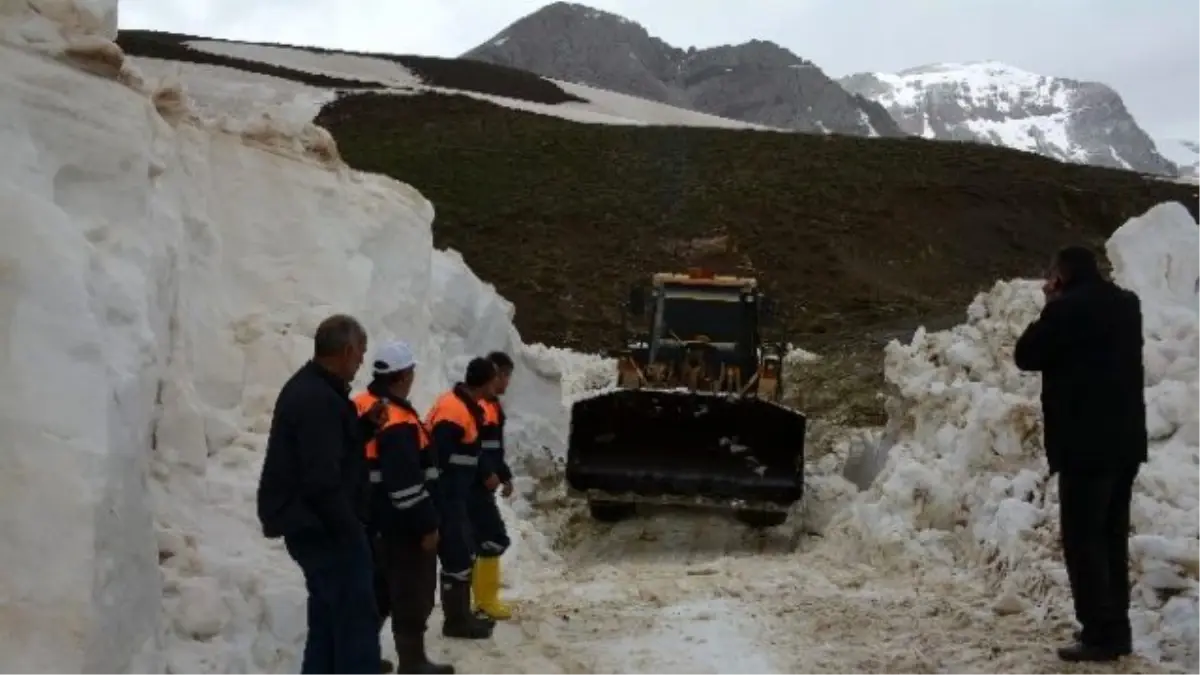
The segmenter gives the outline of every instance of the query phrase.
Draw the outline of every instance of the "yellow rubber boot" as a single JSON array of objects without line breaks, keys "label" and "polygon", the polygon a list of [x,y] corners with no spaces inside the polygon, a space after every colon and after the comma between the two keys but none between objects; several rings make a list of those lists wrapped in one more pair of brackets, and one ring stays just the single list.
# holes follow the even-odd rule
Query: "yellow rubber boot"
[{"label": "yellow rubber boot", "polygon": [[472,589],[475,602],[475,609],[494,620],[506,620],[512,617],[511,607],[499,600],[500,580],[500,558],[496,557],[478,558],[475,562],[472,580]]}]

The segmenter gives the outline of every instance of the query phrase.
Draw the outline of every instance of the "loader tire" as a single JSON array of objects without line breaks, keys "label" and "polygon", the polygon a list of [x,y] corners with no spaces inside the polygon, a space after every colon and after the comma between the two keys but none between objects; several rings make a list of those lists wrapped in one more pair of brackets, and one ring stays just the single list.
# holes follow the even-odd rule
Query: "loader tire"
[{"label": "loader tire", "polygon": [[786,522],[789,514],[785,511],[768,511],[746,510],[740,510],[735,512],[735,517],[744,524],[756,529],[774,527],[781,525]]},{"label": "loader tire", "polygon": [[600,522],[615,523],[633,516],[636,510],[636,505],[631,503],[603,501],[589,501],[589,508],[592,518]]}]

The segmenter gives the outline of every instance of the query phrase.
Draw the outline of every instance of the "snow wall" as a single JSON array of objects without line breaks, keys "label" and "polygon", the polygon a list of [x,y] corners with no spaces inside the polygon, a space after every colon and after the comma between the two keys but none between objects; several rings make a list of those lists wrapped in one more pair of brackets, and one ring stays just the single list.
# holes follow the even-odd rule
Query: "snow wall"
[{"label": "snow wall", "polygon": [[[916,575],[951,570],[980,571],[996,593],[999,611],[1028,611],[1065,627],[1071,621],[1069,591],[1059,543],[1057,481],[1049,478],[1042,442],[1039,375],[1017,371],[1012,358],[1016,340],[1045,304],[1040,281],[1000,282],[969,305],[966,324],[941,332],[918,331],[909,345],[894,342],[886,348],[885,379],[895,390],[889,402],[889,427],[882,435],[895,440],[871,486],[835,516],[828,537],[842,536],[844,544],[876,566]],[[1144,317],[1146,384],[1151,459],[1141,468],[1132,505],[1131,572],[1134,581],[1132,618],[1138,654],[1195,669],[1197,662],[1197,574],[1200,563],[1198,374],[1200,343],[1197,324],[1200,241],[1196,223],[1182,204],[1162,204],[1123,225],[1106,244],[1116,282],[1139,293]]]},{"label": "snow wall", "polygon": [[[293,668],[304,631],[303,581],[279,543],[263,540],[254,513],[254,490],[274,396],[284,379],[310,355],[312,330],[330,312],[348,312],[362,319],[375,345],[393,336],[412,341],[422,363],[413,400],[422,408],[457,375],[470,356],[506,348],[519,362],[510,393],[514,443],[561,444],[561,384],[554,357],[524,348],[511,322],[513,307],[471,273],[457,254],[432,250],[432,205],[408,185],[347,169],[327,133],[305,122],[288,128],[248,128],[240,134],[196,121],[183,91],[149,88],[115,48],[116,2],[1,1],[0,22],[0,200],[4,213],[0,266],[0,509],[0,669],[7,671],[120,672],[273,671]],[[522,555],[519,531],[513,555]]]}]

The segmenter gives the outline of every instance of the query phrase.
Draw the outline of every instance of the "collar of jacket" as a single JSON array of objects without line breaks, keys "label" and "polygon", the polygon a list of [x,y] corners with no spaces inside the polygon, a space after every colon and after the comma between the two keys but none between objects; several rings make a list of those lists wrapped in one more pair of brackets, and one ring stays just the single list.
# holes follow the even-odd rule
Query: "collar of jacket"
[{"label": "collar of jacket", "polygon": [[314,360],[310,360],[305,364],[304,369],[330,385],[336,391],[345,396],[349,395],[352,389],[350,383],[345,381],[330,371],[318,364]]},{"label": "collar of jacket", "polygon": [[1062,290],[1064,292],[1093,287],[1103,283],[1104,279],[1100,275],[1086,273],[1063,283]]},{"label": "collar of jacket", "polygon": [[452,391],[466,406],[471,414],[478,418],[482,416],[482,409],[479,404],[470,393],[465,384],[460,382],[455,384]]},{"label": "collar of jacket", "polygon": [[414,407],[407,399],[396,396],[387,390],[386,386],[381,381],[371,381],[366,390],[371,394],[379,398],[394,404],[414,414],[417,414]]}]

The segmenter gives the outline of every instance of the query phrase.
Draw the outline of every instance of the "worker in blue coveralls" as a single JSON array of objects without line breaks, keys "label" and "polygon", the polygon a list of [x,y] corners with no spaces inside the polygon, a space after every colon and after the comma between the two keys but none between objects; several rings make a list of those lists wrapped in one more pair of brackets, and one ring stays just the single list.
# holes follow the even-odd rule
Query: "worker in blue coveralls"
[{"label": "worker in blue coveralls", "polygon": [[485,639],[491,636],[495,623],[474,615],[471,604],[471,582],[475,545],[468,514],[468,502],[472,488],[478,477],[481,442],[480,432],[485,416],[478,401],[491,396],[496,377],[496,367],[485,358],[475,358],[468,364],[464,380],[439,397],[427,415],[426,422],[438,454],[441,525],[439,545],[441,596],[444,617],[443,636],[464,639]]},{"label": "worker in blue coveralls", "polygon": [[468,509],[476,546],[476,558],[472,585],[476,612],[494,620],[505,620],[511,618],[511,608],[499,598],[501,580],[500,558],[510,545],[510,540],[494,494],[498,489],[505,498],[512,494],[512,473],[505,460],[504,437],[505,414],[499,399],[506,391],[514,368],[513,360],[503,352],[497,351],[488,355],[488,360],[495,366],[497,373],[491,395],[485,396],[478,401],[483,411],[483,424],[480,432],[481,448],[479,476],[469,496]]}]

